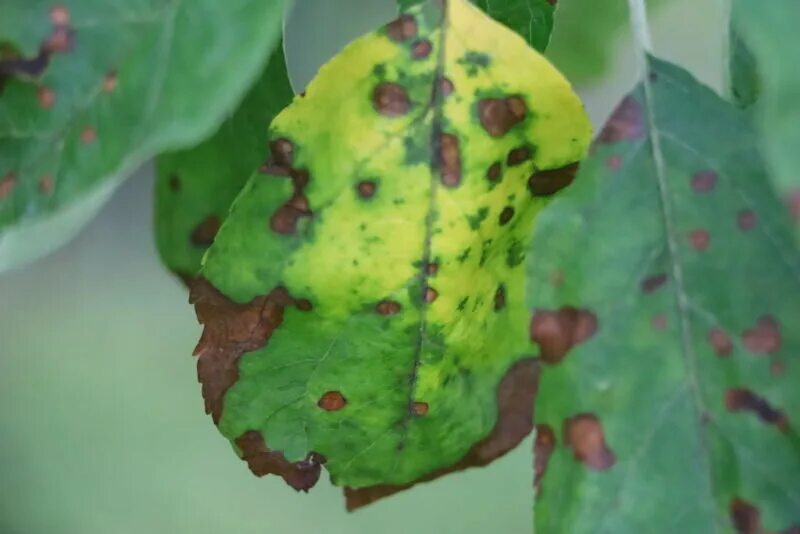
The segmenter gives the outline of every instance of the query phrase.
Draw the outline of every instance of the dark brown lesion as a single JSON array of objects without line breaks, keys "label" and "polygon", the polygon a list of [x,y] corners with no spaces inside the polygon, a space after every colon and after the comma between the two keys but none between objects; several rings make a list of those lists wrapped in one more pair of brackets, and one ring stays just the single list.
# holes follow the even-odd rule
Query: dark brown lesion
[{"label": "dark brown lesion", "polygon": [[645,136],[645,121],[644,114],[641,103],[634,97],[629,95],[625,97],[615,110],[596,139],[595,143],[615,143],[621,141],[641,139]]},{"label": "dark brown lesion", "polygon": [[730,501],[729,507],[730,517],[737,534],[762,534],[760,511],[756,506],[740,498],[736,497]]},{"label": "dark brown lesion", "polygon": [[475,467],[483,467],[515,448],[533,429],[533,407],[538,385],[539,367],[535,359],[530,358],[519,361],[510,368],[500,383],[497,390],[498,417],[490,435],[475,444],[461,460],[451,466],[440,468],[410,483],[399,485],[379,485],[363,488],[345,488],[346,507],[350,511],[363,507],[383,498],[415,486],[417,484],[430,481],[452,473]]},{"label": "dark brown lesion", "polygon": [[538,496],[541,491],[543,478],[546,472],[549,461],[557,442],[555,433],[552,427],[546,424],[540,424],[536,426],[536,437],[534,443],[534,487]]},{"label": "dark brown lesion", "polygon": [[640,287],[642,291],[647,294],[652,293],[661,287],[667,282],[668,278],[667,273],[660,273],[655,275],[650,276],[642,280]]},{"label": "dark brown lesion", "polygon": [[742,336],[742,344],[750,351],[757,354],[772,354],[780,350],[782,343],[782,338],[780,324],[772,315],[763,315],[758,320],[755,326],[745,331]]},{"label": "dark brown lesion", "polygon": [[193,230],[190,236],[190,240],[191,244],[197,247],[207,248],[212,245],[221,225],[221,219],[216,215],[212,214],[203,219]]},{"label": "dark brown lesion", "polygon": [[509,223],[513,218],[515,214],[515,209],[511,206],[506,206],[501,212],[499,216],[499,225],[503,226]]},{"label": "dark brown lesion", "polygon": [[310,180],[310,173],[305,169],[294,168],[294,144],[286,138],[280,138],[270,142],[270,159],[260,168],[261,172],[274,176],[287,176],[292,180],[293,192],[289,200],[279,207],[270,217],[269,225],[272,230],[283,235],[292,235],[296,233],[299,220],[304,217],[310,217],[312,213],[309,203],[304,191]]},{"label": "dark brown lesion", "polygon": [[486,177],[489,182],[494,183],[499,182],[502,177],[502,163],[498,161],[489,166],[486,172]]},{"label": "dark brown lesion", "polygon": [[602,425],[599,420],[594,414],[584,413],[568,419],[564,422],[563,433],[564,443],[573,450],[574,457],[592,470],[606,470],[612,467],[616,462],[616,458],[613,452],[607,445]]},{"label": "dark brown lesion", "polygon": [[239,378],[238,361],[244,353],[257,350],[265,346],[273,333],[282,323],[286,307],[300,306],[299,301],[292,297],[284,287],[277,287],[267,295],[254,298],[250,302],[242,304],[235,302],[222,293],[204,278],[200,277],[190,281],[190,302],[194,305],[198,320],[204,327],[201,337],[194,351],[194,355],[198,356],[198,377],[201,382],[206,410],[218,425],[223,409],[223,399],[226,392]]},{"label": "dark brown lesion", "polygon": [[726,391],[725,396],[725,406],[730,412],[750,411],[766,424],[773,425],[783,431],[789,431],[789,420],[787,415],[781,410],[774,407],[764,398],[758,395],[749,389],[745,388],[731,388]]},{"label": "dark brown lesion", "polygon": [[448,133],[442,133],[438,138],[437,161],[434,162],[434,167],[439,169],[442,184],[448,187],[456,187],[461,183],[462,177],[462,169],[459,139],[455,135]]},{"label": "dark brown lesion", "polygon": [[478,118],[483,128],[493,137],[500,137],[506,134],[517,124],[523,121],[527,114],[527,106],[523,98],[517,95],[501,98],[485,98],[478,102]]},{"label": "dark brown lesion", "polygon": [[397,117],[407,114],[411,108],[411,102],[406,89],[400,84],[393,82],[382,82],[375,86],[372,96],[373,106],[376,111],[382,115],[389,117]]},{"label": "dark brown lesion", "polygon": [[408,14],[404,14],[386,25],[386,32],[388,37],[395,42],[404,42],[416,37],[418,30],[418,26],[414,17]]},{"label": "dark brown lesion", "polygon": [[508,166],[516,166],[530,160],[533,156],[533,152],[531,148],[527,146],[523,146],[512,149],[509,153],[506,162]]},{"label": "dark brown lesion", "polygon": [[538,197],[546,197],[551,196],[570,185],[574,180],[577,174],[580,164],[576,162],[560,168],[535,172],[529,177],[528,184],[529,189],[532,195]]},{"label": "dark brown lesion", "polygon": [[296,462],[289,462],[282,452],[269,450],[260,432],[255,431],[249,431],[235,440],[242,454],[242,459],[246,461],[252,473],[259,477],[271,474],[281,476],[294,490],[306,492],[316,484],[321,474],[321,465],[326,462],[324,457],[314,452],[310,452],[304,460]]},{"label": "dark brown lesion", "polygon": [[430,40],[426,39],[422,39],[417,41],[412,45],[411,52],[413,59],[424,59],[428,57],[431,53],[433,49],[433,46]]},{"label": "dark brown lesion", "polygon": [[375,309],[378,314],[386,316],[395,315],[401,311],[401,306],[398,302],[390,300],[383,300],[376,305]]},{"label": "dark brown lesion", "polygon": [[346,407],[347,401],[340,391],[328,391],[321,396],[318,402],[318,406],[325,411],[338,411]]},{"label": "dark brown lesion", "polygon": [[506,304],[506,289],[505,284],[500,283],[497,288],[494,297],[494,310],[499,311],[505,308]]},{"label": "dark brown lesion", "polygon": [[562,361],[569,351],[576,346],[588,340],[598,331],[598,321],[596,315],[590,310],[567,306],[555,310],[536,310],[532,317],[530,325],[530,340],[539,345],[541,359],[548,364],[556,364]]}]

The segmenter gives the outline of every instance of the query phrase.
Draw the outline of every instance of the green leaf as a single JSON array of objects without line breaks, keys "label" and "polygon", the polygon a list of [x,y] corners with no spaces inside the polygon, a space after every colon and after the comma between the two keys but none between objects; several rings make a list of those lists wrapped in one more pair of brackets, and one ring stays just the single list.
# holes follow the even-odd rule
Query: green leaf
[{"label": "green leaf", "polygon": [[543,368],[537,406],[537,484],[536,526],[546,533],[582,533],[769,532],[800,526],[800,443],[796,427],[800,406],[800,298],[800,258],[792,245],[790,227],[771,190],[747,115],[719,97],[676,66],[649,58],[649,77],[624,99],[600,135],[575,184],[539,218],[533,244],[528,267],[528,302],[533,312],[529,334],[539,345]]},{"label": "green leaf", "polygon": [[520,38],[465,1],[434,1],[412,8],[393,23],[353,42],[321,70],[306,92],[275,119],[270,129],[271,161],[243,189],[204,260],[202,279],[193,286],[192,299],[205,330],[196,351],[207,409],[256,474],[279,473],[296,489],[308,489],[317,481],[323,461],[335,484],[349,487],[348,505],[355,508],[424,478],[489,461],[516,445],[529,431],[536,374],[525,324],[523,251],[535,216],[555,191],[569,183],[589,141],[590,125],[580,102],[564,78]]},{"label": "green leaf", "polygon": [[199,270],[202,256],[210,245],[233,200],[256,168],[263,162],[269,124],[276,115],[291,102],[293,94],[289,81],[282,47],[278,46],[261,76],[234,114],[224,122],[216,134],[196,147],[187,150],[160,155],[157,161],[157,174],[155,220],[156,242],[162,260],[170,270],[182,277],[193,277]]},{"label": "green leaf", "polygon": [[[488,0],[469,0],[474,4],[482,9],[485,13],[519,34],[527,41],[529,45],[542,52],[547,48],[553,27],[553,20],[555,9],[555,1],[547,0],[505,0],[498,2],[492,2]],[[398,0],[398,4],[404,9],[421,3],[425,0]]]},{"label": "green leaf", "polygon": [[751,0],[734,0],[734,26],[754,56],[761,82],[760,100],[758,108],[764,152],[772,168],[772,176],[777,189],[787,205],[796,224],[797,235],[800,236],[800,176],[797,171],[800,166],[800,113],[800,71],[797,67],[797,59],[800,55],[800,41],[797,37],[796,20],[800,19],[800,4],[794,0],[773,0],[766,2]]},{"label": "green leaf", "polygon": [[285,1],[235,0],[219,3],[206,3],[154,0],[136,0],[119,5],[99,0],[74,0],[62,6],[40,0],[5,0],[0,6],[0,267],[7,268],[47,253],[78,231],[103,203],[83,199],[106,199],[127,174],[158,151],[175,149],[196,142],[213,131],[258,74],[278,36]]},{"label": "green leaf", "polygon": [[760,83],[754,57],[736,30],[731,27],[730,34],[729,51],[730,55],[729,64],[731,91],[734,100],[740,107],[749,108],[758,100],[760,90]]}]

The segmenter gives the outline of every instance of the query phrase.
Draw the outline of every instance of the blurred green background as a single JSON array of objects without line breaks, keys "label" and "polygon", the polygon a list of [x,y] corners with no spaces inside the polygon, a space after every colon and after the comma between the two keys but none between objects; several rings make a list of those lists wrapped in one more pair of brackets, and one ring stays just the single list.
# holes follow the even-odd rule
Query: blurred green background
[{"label": "blurred green background", "polygon": [[[191,352],[200,332],[183,287],[160,267],[152,239],[152,168],[147,165],[120,189],[99,217],[68,247],[32,266],[0,277],[0,534],[255,533],[522,533],[530,531],[531,469],[530,441],[488,468],[456,474],[396,496],[353,514],[345,513],[341,493],[324,479],[309,495],[295,493],[277,478],[255,479],[204,415]],[[636,62],[624,27],[615,40],[610,29],[625,15],[625,0],[563,0],[550,53],[576,84],[596,125],[600,123],[636,77]],[[302,88],[320,64],[353,37],[392,17],[394,0],[299,0],[287,23],[286,49],[295,87]],[[657,52],[668,59],[678,61],[715,88],[722,87],[724,42],[723,0],[662,0],[652,19]],[[603,65],[601,41],[610,41],[611,64]]]}]

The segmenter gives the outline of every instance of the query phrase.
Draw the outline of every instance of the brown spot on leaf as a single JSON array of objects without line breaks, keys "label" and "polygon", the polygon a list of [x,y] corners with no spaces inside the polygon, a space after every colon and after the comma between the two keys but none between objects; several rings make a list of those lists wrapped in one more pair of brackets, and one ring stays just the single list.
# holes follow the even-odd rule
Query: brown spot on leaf
[{"label": "brown spot on leaf", "polygon": [[434,262],[429,262],[426,266],[426,274],[429,276],[433,276],[437,274],[438,272],[439,267],[438,263]]},{"label": "brown spot on leaf", "polygon": [[800,189],[792,191],[788,194],[787,199],[787,203],[789,208],[790,214],[795,222],[800,223]]},{"label": "brown spot on leaf", "polygon": [[10,196],[14,189],[16,185],[17,181],[17,176],[15,172],[10,172],[3,176],[0,180],[0,201]]},{"label": "brown spot on leaf", "polygon": [[289,200],[277,209],[270,218],[270,228],[277,233],[284,235],[291,235],[296,233],[299,219],[303,217],[309,217],[312,213],[307,199],[304,193],[304,190],[309,181],[309,173],[305,170],[288,169],[291,177],[293,186],[293,193]]},{"label": "brown spot on leaf", "polygon": [[190,302],[194,305],[199,322],[205,327],[194,353],[198,358],[198,377],[201,383],[207,412],[211,414],[215,423],[219,423],[225,393],[238,379],[238,359],[246,352],[257,350],[266,345],[274,330],[282,324],[285,307],[294,304],[294,300],[285,288],[277,287],[267,295],[254,298],[250,302],[242,304],[233,301],[214,287],[210,282],[201,277],[190,282]]},{"label": "brown spot on leaf", "polygon": [[407,489],[419,483],[430,481],[451,473],[474,467],[485,466],[514,448],[530,433],[533,427],[533,403],[537,390],[539,374],[539,367],[535,359],[529,358],[515,363],[504,376],[498,387],[497,394],[498,418],[490,435],[472,446],[468,453],[458,462],[448,467],[440,468],[412,482],[401,485],[380,485],[357,489],[345,487],[346,504],[349,512],[372,503],[382,498]]},{"label": "brown spot on leaf", "polygon": [[746,388],[733,388],[727,390],[725,394],[725,405],[728,410],[732,412],[745,411],[751,411],[761,419],[765,423],[777,426],[780,430],[784,431],[788,430],[789,424],[788,418],[784,412],[771,406],[767,400]]},{"label": "brown spot on leaf", "polygon": [[737,534],[763,534],[760,518],[760,511],[752,504],[737,497],[731,500],[729,507],[730,514],[732,522]]},{"label": "brown spot on leaf", "polygon": [[494,300],[494,307],[495,311],[502,310],[506,305],[506,290],[505,285],[501,283],[498,287],[495,293]]},{"label": "brown spot on leaf", "polygon": [[318,402],[319,407],[326,411],[337,411],[343,409],[347,403],[347,401],[341,393],[337,391],[329,391],[322,395]]},{"label": "brown spot on leaf", "polygon": [[451,187],[456,187],[461,183],[462,175],[459,141],[455,135],[445,133],[440,135],[439,140],[439,159],[438,161],[442,183],[446,186]]},{"label": "brown spot on leaf", "polygon": [[427,39],[423,39],[417,41],[413,44],[411,49],[412,57],[416,59],[423,59],[428,57],[432,51],[432,43]]},{"label": "brown spot on leaf", "polygon": [[381,315],[387,316],[392,315],[399,313],[401,309],[401,305],[395,301],[386,300],[379,302],[376,306],[376,311]]},{"label": "brown spot on leaf", "polygon": [[626,96],[612,114],[597,138],[596,143],[614,143],[625,140],[632,140],[642,138],[645,134],[645,127],[644,116],[641,105],[633,96]]},{"label": "brown spot on leaf", "polygon": [[53,179],[51,175],[47,174],[41,177],[39,181],[39,191],[43,194],[48,194],[52,193],[53,189]]},{"label": "brown spot on leaf", "polygon": [[396,42],[402,42],[410,39],[416,36],[418,30],[416,21],[412,15],[405,14],[386,25],[386,32],[390,39]]},{"label": "brown spot on leaf", "polygon": [[702,170],[694,174],[691,179],[691,185],[693,190],[698,193],[706,193],[712,191],[714,188],[718,179],[718,174],[712,170]]},{"label": "brown spot on leaf", "polygon": [[770,315],[765,315],[760,317],[754,327],[745,331],[742,336],[742,341],[745,347],[750,351],[757,354],[771,354],[778,351],[781,348],[782,340],[780,325],[776,319]]},{"label": "brown spot on leaf", "polygon": [[376,191],[376,183],[373,181],[360,181],[357,186],[357,190],[360,197],[365,198],[369,198],[373,197]]},{"label": "brown spot on leaf", "polygon": [[177,174],[174,173],[169,176],[168,184],[171,191],[175,193],[179,192],[181,189],[181,183],[180,179]]},{"label": "brown spot on leaf", "polygon": [[492,164],[488,169],[486,173],[486,177],[489,182],[495,183],[499,181],[502,176],[502,165],[499,161]]},{"label": "brown spot on leaf", "polygon": [[484,129],[493,137],[501,137],[510,131],[515,125],[524,120],[527,113],[527,107],[525,102],[521,96],[510,96],[505,98],[485,98],[478,103],[478,114],[480,122]]},{"label": "brown spot on leaf", "polygon": [[750,230],[756,226],[757,220],[757,215],[752,210],[746,209],[740,211],[737,215],[737,222],[739,229],[745,232]]},{"label": "brown spot on leaf", "polygon": [[713,328],[709,331],[708,340],[718,357],[727,357],[731,355],[734,347],[731,339],[723,329],[719,328]]},{"label": "brown spot on leaf", "polygon": [[80,135],[81,141],[85,144],[90,144],[94,142],[97,137],[96,132],[93,127],[86,126]]},{"label": "brown spot on leaf", "polygon": [[532,155],[532,152],[530,148],[525,146],[512,149],[508,154],[506,162],[508,166],[516,166],[521,164],[531,159]]},{"label": "brown spot on leaf", "polygon": [[74,33],[68,26],[55,26],[51,34],[42,46],[40,54],[44,54],[45,56],[57,53],[69,52],[72,48],[74,40]]},{"label": "brown spot on leaf", "polygon": [[641,290],[645,293],[651,293],[655,291],[666,283],[668,279],[667,275],[665,273],[662,273],[645,278],[640,284]]},{"label": "brown spot on leaf", "polygon": [[212,214],[207,217],[195,227],[190,236],[190,240],[193,245],[199,247],[208,247],[212,244],[221,225],[221,221],[218,216]]},{"label": "brown spot on leaf", "polygon": [[104,76],[102,84],[102,90],[107,93],[111,93],[116,89],[118,82],[118,77],[116,71],[110,71]]},{"label": "brown spot on leaf", "polygon": [[294,150],[294,146],[292,142],[285,138],[279,138],[269,143],[270,155],[270,160],[268,165],[275,167],[285,168],[286,176],[293,165]]},{"label": "brown spot on leaf", "polygon": [[568,419],[564,422],[563,433],[563,439],[566,445],[572,449],[575,457],[592,470],[605,470],[611,468],[616,462],[615,455],[606,443],[603,428],[597,417],[593,414],[583,413]]},{"label": "brown spot on leaf", "polygon": [[431,303],[435,301],[438,297],[438,293],[435,289],[431,287],[427,287],[424,294],[424,299],[426,303]]},{"label": "brown spot on leaf", "polygon": [[653,328],[657,330],[666,330],[668,323],[668,319],[667,315],[662,313],[657,315],[652,318],[651,323]]},{"label": "brown spot on leaf", "polygon": [[785,371],[786,365],[782,362],[776,361],[771,364],[770,369],[773,376],[778,376],[782,375]]},{"label": "brown spot on leaf", "polygon": [[597,316],[589,310],[566,306],[556,311],[539,309],[534,312],[530,325],[530,340],[539,345],[541,359],[548,364],[555,364],[560,362],[572,348],[586,341],[596,333],[598,326]]},{"label": "brown spot on leaf", "polygon": [[70,14],[68,8],[61,4],[58,4],[51,7],[49,11],[49,14],[51,22],[54,26],[68,26],[70,23]]},{"label": "brown spot on leaf", "polygon": [[708,231],[703,229],[694,229],[690,234],[690,240],[692,247],[696,250],[700,252],[707,250],[710,244],[710,235]]},{"label": "brown spot on leaf", "polygon": [[406,89],[397,83],[389,82],[382,82],[376,86],[373,92],[373,105],[376,111],[385,116],[392,117],[396,117],[404,115],[410,110],[411,104]]},{"label": "brown spot on leaf", "polygon": [[547,170],[537,172],[531,175],[528,182],[528,186],[530,191],[533,196],[538,196],[545,197],[553,195],[571,184],[574,180],[577,174],[580,164],[576,162],[557,169]]},{"label": "brown spot on leaf", "polygon": [[514,208],[510,206],[506,206],[501,212],[499,219],[499,224],[502,226],[508,224],[514,216],[515,212]]},{"label": "brown spot on leaf", "polygon": [[550,457],[556,446],[556,436],[552,427],[546,424],[540,424],[536,426],[536,436],[534,444],[534,486],[538,495],[541,490],[541,486],[543,477],[546,472]]},{"label": "brown spot on leaf", "polygon": [[40,107],[44,109],[48,109],[52,108],[55,103],[55,92],[51,89],[44,86],[40,86],[37,91],[37,96],[38,102]]},{"label": "brown spot on leaf", "polygon": [[427,415],[429,409],[429,405],[425,402],[421,402],[417,401],[412,404],[412,413],[417,416],[421,417]]},{"label": "brown spot on leaf", "polygon": [[448,96],[454,92],[455,88],[453,82],[449,78],[445,77],[441,77],[439,80],[439,90],[443,96]]},{"label": "brown spot on leaf", "polygon": [[236,444],[242,452],[242,459],[246,461],[252,473],[259,477],[271,474],[281,476],[294,490],[308,492],[318,481],[321,471],[321,465],[325,460],[322,456],[312,452],[304,460],[292,463],[287,460],[283,453],[271,450],[267,447],[261,434],[256,431],[249,431],[236,439]]},{"label": "brown spot on leaf", "polygon": [[310,300],[306,299],[297,299],[295,302],[297,309],[301,311],[308,312],[312,310],[313,306]]},{"label": "brown spot on leaf", "polygon": [[615,154],[608,157],[606,161],[606,165],[609,169],[614,170],[618,170],[622,164],[622,160],[621,156]]}]

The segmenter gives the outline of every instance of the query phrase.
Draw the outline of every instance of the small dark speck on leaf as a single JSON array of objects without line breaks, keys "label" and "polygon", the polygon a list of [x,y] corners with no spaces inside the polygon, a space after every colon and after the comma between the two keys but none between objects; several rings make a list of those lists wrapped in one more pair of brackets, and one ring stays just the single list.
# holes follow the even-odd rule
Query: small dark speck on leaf
[{"label": "small dark speck on leaf", "polygon": [[195,227],[190,236],[190,240],[193,245],[199,247],[208,247],[212,244],[221,225],[221,221],[218,216],[213,214],[208,216]]},{"label": "small dark speck on leaf", "polygon": [[690,234],[690,239],[692,247],[696,250],[700,252],[707,250],[710,244],[710,235],[708,231],[703,229],[694,229]]},{"label": "small dark speck on leaf", "polygon": [[789,427],[789,422],[788,418],[784,412],[775,408],[765,399],[746,388],[732,388],[725,391],[725,406],[730,412],[748,411],[752,412],[765,423],[776,426],[783,431],[787,431]]},{"label": "small dark speck on leaf", "polygon": [[739,229],[745,232],[750,230],[756,226],[757,222],[757,217],[756,213],[748,209],[740,211],[737,215],[737,222]]},{"label": "small dark speck on leaf", "polygon": [[716,327],[710,330],[708,336],[708,340],[718,357],[727,357],[731,355],[733,351],[733,344],[730,338],[725,331],[720,328]]},{"label": "small dark speck on leaf", "polygon": [[667,282],[668,278],[664,272],[660,274],[654,275],[644,279],[641,283],[641,290],[645,293],[651,293],[655,291],[661,287]]},{"label": "small dark speck on leaf", "polygon": [[718,174],[712,170],[702,170],[694,174],[691,179],[692,189],[698,193],[706,193],[712,191],[714,188],[718,179]]},{"label": "small dark speck on leaf", "polygon": [[420,402],[418,401],[413,403],[412,407],[412,411],[414,415],[421,417],[427,415],[429,409],[429,405],[425,402]]},{"label": "small dark speck on leaf", "polygon": [[552,427],[546,424],[540,424],[536,426],[536,437],[534,443],[534,486],[538,495],[541,491],[542,485],[542,480],[546,472],[550,457],[556,446],[556,436]]},{"label": "small dark speck on leaf", "polygon": [[432,51],[432,43],[426,39],[422,39],[414,43],[411,49],[412,55],[415,59],[423,59],[428,57]]}]

